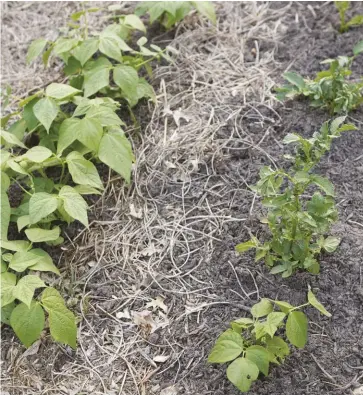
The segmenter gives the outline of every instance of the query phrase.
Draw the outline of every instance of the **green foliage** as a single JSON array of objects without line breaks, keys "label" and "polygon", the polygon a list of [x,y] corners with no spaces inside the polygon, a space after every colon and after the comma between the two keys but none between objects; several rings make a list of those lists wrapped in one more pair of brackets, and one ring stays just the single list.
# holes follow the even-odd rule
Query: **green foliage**
[{"label": "green foliage", "polygon": [[278,93],[276,97],[280,100],[292,99],[301,96],[308,97],[313,107],[322,108],[327,108],[331,114],[338,113],[346,113],[357,108],[363,101],[363,80],[357,82],[348,80],[352,73],[351,66],[356,56],[363,51],[363,41],[357,43],[353,50],[354,56],[350,57],[344,56],[340,56],[335,59],[327,59],[320,63],[329,65],[329,70],[318,72],[314,80],[306,79],[294,72],[286,72],[283,76],[290,84],[276,89]]},{"label": "green foliage", "polygon": [[358,26],[363,25],[363,15],[356,15],[352,17],[349,21],[346,21],[346,13],[349,8],[350,4],[350,1],[335,1],[334,3],[339,13],[340,19],[340,23],[339,32],[342,33],[346,32],[350,27],[354,27]]},{"label": "green foliage", "polygon": [[[2,118],[1,141],[1,318],[3,323],[9,325],[27,348],[39,337],[44,328],[46,313],[51,336],[55,340],[76,347],[76,318],[66,305],[58,291],[48,287],[37,272],[49,272],[60,275],[50,256],[42,248],[35,248],[34,243],[43,243],[53,246],[63,243],[60,224],[65,222],[69,224],[76,220],[88,227],[87,203],[82,195],[102,194],[103,183],[97,169],[97,164],[103,163],[122,176],[128,184],[131,179],[132,164],[135,160],[130,142],[122,128],[126,124],[119,116],[122,110],[130,111],[143,98],[155,100],[155,94],[151,85],[140,74],[151,75],[150,61],[162,58],[170,60],[165,51],[154,45],[146,49],[147,39],[142,36],[137,42],[138,50],[132,49],[127,43],[133,31],[137,30],[146,33],[145,26],[137,15],[117,15],[118,22],[110,24],[101,33],[89,32],[87,15],[100,9],[92,7],[73,14],[71,23],[62,36],[54,41],[38,38],[29,47],[27,58],[28,64],[41,55],[45,66],[51,63],[52,57],[59,57],[64,63],[64,73],[70,83],[53,83],[17,103],[18,109]],[[15,184],[20,187],[22,194],[19,206],[11,209],[8,194]],[[28,239],[8,241],[8,229],[11,222],[15,223],[22,238]],[[10,101],[11,89],[7,88],[1,95],[4,108]],[[10,124],[11,117],[17,117],[16,121]]]},{"label": "green foliage", "polygon": [[[231,362],[227,369],[227,377],[240,391],[247,392],[261,373],[267,377],[269,373],[270,362],[279,365],[290,353],[289,343],[298,348],[302,348],[306,345],[308,338],[308,321],[306,315],[300,310],[309,305],[314,307],[328,317],[332,316],[317,299],[309,288],[307,303],[295,307],[286,302],[267,299],[263,299],[251,308],[252,318],[241,318],[231,322],[231,327],[219,336],[207,359],[209,363],[222,363]],[[285,336],[282,335],[285,330]]]},{"label": "green foliage", "polygon": [[213,3],[206,1],[165,1],[161,2],[152,1],[140,3],[136,9],[136,14],[140,16],[148,13],[150,17],[150,23],[158,21],[168,30],[184,19],[187,14],[194,8],[199,13],[207,18],[214,24],[216,24],[216,17]]},{"label": "green foliage", "polygon": [[269,241],[262,243],[254,237],[249,241],[236,245],[236,252],[244,252],[252,248],[256,249],[255,261],[264,259],[272,274],[281,273],[283,277],[289,277],[296,269],[304,269],[316,275],[319,271],[319,264],[316,257],[321,251],[332,252],[339,246],[339,239],[331,236],[325,237],[331,226],[337,219],[337,212],[334,201],[334,187],[328,179],[312,173],[313,168],[330,148],[332,141],[340,136],[342,132],[357,129],[353,124],[344,124],[345,117],[339,117],[331,122],[325,122],[319,132],[314,133],[313,137],[306,139],[295,133],[285,135],[284,144],[295,144],[295,156],[285,156],[293,162],[289,170],[278,169],[274,170],[266,166],[262,167],[260,171],[260,180],[251,189],[263,198],[262,203],[268,210],[267,218],[263,222],[268,224],[272,237]]}]

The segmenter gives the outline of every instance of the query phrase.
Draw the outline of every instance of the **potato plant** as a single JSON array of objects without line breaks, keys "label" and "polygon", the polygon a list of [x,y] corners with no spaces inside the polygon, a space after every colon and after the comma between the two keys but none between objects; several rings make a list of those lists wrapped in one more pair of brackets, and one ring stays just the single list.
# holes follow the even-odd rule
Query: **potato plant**
[{"label": "potato plant", "polygon": [[136,9],[136,14],[140,16],[144,15],[148,13],[150,17],[150,23],[157,21],[167,29],[171,28],[184,19],[187,14],[194,8],[199,13],[206,17],[214,24],[216,24],[216,17],[214,7],[212,2],[204,1],[163,1],[161,2],[153,1],[141,3]]},{"label": "potato plant", "polygon": [[363,15],[357,15],[353,16],[350,20],[346,21],[346,13],[350,6],[350,1],[335,1],[334,3],[339,13],[340,21],[340,23],[339,32],[342,33],[346,32],[350,27],[354,27],[358,26],[363,25]]},{"label": "potato plant", "polygon": [[[63,36],[52,42],[41,39],[35,40],[30,46],[27,58],[29,63],[42,54],[44,64],[48,65],[50,56],[57,55],[64,63],[64,72],[68,83],[53,83],[18,102],[18,109],[2,117],[0,134],[1,146],[1,321],[11,326],[24,345],[28,347],[38,339],[46,324],[46,314],[51,336],[56,341],[76,347],[76,319],[57,290],[48,286],[41,277],[40,272],[60,273],[47,252],[37,244],[44,243],[52,246],[62,244],[61,223],[69,224],[76,220],[88,227],[87,203],[84,195],[101,194],[104,187],[96,165],[102,163],[122,176],[126,182],[130,183],[132,166],[135,159],[131,145],[122,128],[126,124],[119,116],[120,110],[133,108],[142,98],[155,100],[155,94],[150,84],[139,75],[141,68],[150,73],[149,61],[168,56],[158,47],[145,48],[146,38],[142,37],[137,41],[138,51],[131,49],[126,42],[134,28],[145,32],[145,27],[136,15],[118,16],[119,23],[112,23],[99,34],[90,34],[87,23],[87,14],[97,9],[88,9],[72,15],[73,24],[67,36]],[[17,207],[11,207],[8,194],[14,187],[21,191],[21,200]],[[10,223],[16,225],[18,232],[17,240],[8,240]],[[3,104],[9,103],[10,89],[2,92]],[[83,17],[83,23],[77,23]]]},{"label": "potato plant", "polygon": [[290,353],[289,344],[283,339],[287,338],[288,342],[298,348],[304,348],[308,339],[308,318],[301,310],[305,307],[312,306],[324,315],[330,317],[331,315],[317,299],[309,288],[307,303],[299,306],[294,306],[284,301],[272,300],[264,298],[250,309],[252,318],[248,317],[241,318],[231,322],[231,328],[222,333],[218,338],[208,357],[208,363],[223,363],[231,362],[227,369],[227,377],[241,392],[247,392],[253,383],[261,375],[268,376],[271,363],[278,364],[283,363],[285,359]]},{"label": "potato plant", "polygon": [[322,157],[330,148],[332,141],[340,136],[342,132],[357,129],[353,124],[344,124],[345,117],[339,117],[331,122],[325,122],[319,132],[314,133],[312,137],[307,139],[295,133],[288,134],[284,139],[284,144],[295,144],[295,155],[286,155],[286,158],[292,161],[292,165],[289,170],[279,169],[273,169],[267,166],[262,167],[260,171],[260,180],[251,189],[263,198],[262,203],[268,210],[267,218],[262,221],[268,225],[272,236],[270,240],[261,243],[255,236],[249,241],[236,245],[236,251],[242,253],[252,248],[256,249],[255,262],[264,259],[272,274],[282,273],[282,277],[289,277],[296,269],[304,269],[314,274],[319,273],[320,264],[316,258],[321,251],[332,252],[339,246],[339,239],[331,236],[326,236],[331,226],[337,219],[338,215],[334,200],[334,188],[331,182],[326,178],[313,173],[313,169],[319,162]]},{"label": "potato plant", "polygon": [[363,52],[363,41],[361,41],[353,49],[354,56],[350,57],[344,56],[340,56],[335,59],[327,59],[320,63],[329,65],[329,69],[318,72],[314,80],[305,79],[300,75],[294,72],[286,72],[283,76],[290,84],[276,89],[278,93],[276,96],[279,100],[293,99],[297,97],[304,96],[310,100],[310,104],[314,107],[328,109],[330,114],[339,113],[347,113],[357,108],[363,101],[363,80],[357,81],[348,80],[352,73],[351,68],[352,64],[356,56]]}]

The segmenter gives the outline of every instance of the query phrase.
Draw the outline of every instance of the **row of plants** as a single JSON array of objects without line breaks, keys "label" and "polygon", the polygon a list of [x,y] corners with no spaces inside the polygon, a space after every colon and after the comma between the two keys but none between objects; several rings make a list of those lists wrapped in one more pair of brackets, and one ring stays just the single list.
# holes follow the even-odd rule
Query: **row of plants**
[{"label": "row of plants", "polygon": [[[313,274],[319,274],[320,266],[317,258],[323,252],[333,253],[339,245],[340,239],[329,234],[332,224],[338,220],[338,212],[335,202],[334,186],[329,179],[313,172],[323,156],[330,150],[333,141],[340,137],[343,132],[357,130],[356,126],[345,122],[347,115],[343,115],[325,123],[308,139],[296,133],[288,133],[283,140],[284,145],[293,145],[294,149],[283,157],[289,162],[287,169],[264,166],[260,169],[259,179],[256,185],[249,188],[262,199],[262,204],[266,209],[266,215],[260,222],[268,226],[270,239],[261,241],[252,235],[251,239],[236,246],[236,252],[240,254],[255,248],[255,263],[263,259],[271,274],[279,274],[286,279],[298,270],[305,270]],[[208,362],[213,363],[230,363],[226,371],[228,380],[243,392],[248,392],[252,384],[261,375],[268,376],[270,364],[282,364],[290,352],[289,344],[299,348],[305,347],[308,337],[308,318],[301,309],[311,306],[327,317],[332,316],[317,299],[309,287],[307,303],[299,306],[293,306],[285,301],[262,299],[250,309],[252,317],[244,317],[231,322],[231,327],[219,336],[209,355]],[[313,80],[292,72],[282,75],[290,84],[276,89],[278,101],[304,97],[313,107],[326,110],[331,114],[341,113],[345,114],[358,108],[363,102],[363,79],[357,80],[351,79],[351,67],[355,58],[363,52],[363,41],[359,41],[353,49],[353,56],[340,56],[320,63],[329,65],[329,69],[319,72]]]},{"label": "row of plants", "polygon": [[[16,110],[2,117],[1,128],[1,322],[11,326],[17,336],[26,347],[31,346],[40,336],[47,324],[54,340],[75,348],[77,344],[77,319],[55,287],[50,286],[42,278],[39,272],[49,272],[59,276],[60,272],[50,256],[40,245],[56,246],[63,243],[61,226],[77,221],[88,227],[88,220],[86,195],[102,194],[104,186],[99,173],[101,163],[122,176],[126,183],[130,183],[133,162],[135,158],[130,140],[124,130],[125,123],[120,114],[130,113],[133,120],[132,108],[144,99],[155,101],[155,93],[147,78],[152,76],[151,62],[162,58],[171,61],[166,51],[153,44],[147,45],[146,28],[139,15],[150,14],[150,22],[157,20],[168,28],[184,18],[193,8],[215,22],[214,6],[207,2],[153,2],[139,5],[135,14],[122,15],[118,13],[121,7],[117,5],[110,6],[112,24],[107,25],[100,33],[92,33],[88,22],[90,14],[101,10],[97,8],[84,9],[71,15],[71,21],[61,36],[54,41],[41,38],[32,42],[28,50],[27,59],[28,64],[40,56],[46,68],[58,57],[63,64],[63,70],[66,81],[62,83],[54,82],[18,102]],[[20,194],[20,204],[11,208],[8,194]],[[9,88],[3,96],[3,109],[11,100]],[[136,41],[135,31],[143,36]]]}]

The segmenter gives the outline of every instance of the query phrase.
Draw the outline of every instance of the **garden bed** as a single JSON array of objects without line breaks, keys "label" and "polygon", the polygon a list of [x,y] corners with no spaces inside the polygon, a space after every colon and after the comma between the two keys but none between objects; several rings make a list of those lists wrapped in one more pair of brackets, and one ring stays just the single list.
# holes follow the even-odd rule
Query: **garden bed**
[{"label": "garden bed", "polygon": [[[256,183],[261,165],[284,164],[282,139],[290,131],[309,136],[329,117],[325,112],[312,109],[305,101],[290,101],[284,106],[274,98],[271,89],[282,82],[281,74],[288,70],[311,76],[322,67],[319,63],[322,59],[351,54],[352,47],[363,36],[363,28],[355,28],[340,36],[335,29],[338,17],[332,3],[217,3],[218,29],[207,24],[197,25],[191,18],[177,29],[173,40],[159,32],[151,39],[159,45],[169,44],[180,52],[174,64],[158,66],[153,84],[158,96],[158,106],[142,106],[135,114],[142,126],[141,133],[130,132],[137,158],[131,185],[127,186],[113,174],[104,174],[108,181],[105,194],[93,205],[89,232],[78,224],[64,231],[70,242],[54,251],[63,276],[55,283],[79,318],[78,351],[53,343],[47,334],[26,353],[9,329],[2,329],[2,389],[12,394],[97,394],[218,395],[239,393],[226,379],[224,366],[207,364],[206,359],[216,338],[233,319],[245,316],[249,307],[261,297],[278,298],[295,304],[304,302],[309,284],[333,317],[323,317],[311,308],[307,312],[310,323],[309,342],[304,350],[294,349],[283,365],[272,367],[270,376],[256,382],[249,393],[259,395],[302,394],[349,394],[363,383],[363,280],[362,276],[363,228],[363,109],[354,112],[348,117],[360,130],[348,132],[335,142],[318,169],[319,174],[329,177],[335,185],[340,219],[332,232],[343,239],[336,253],[321,256],[321,274],[298,273],[286,280],[272,275],[248,253],[237,257],[233,246],[248,239],[250,234],[261,235],[265,231],[259,220],[263,214],[260,202],[246,186]],[[357,76],[363,75],[363,58],[360,54],[353,70]],[[16,19],[5,19],[3,31],[15,30]],[[36,6],[38,11],[54,18],[45,2]],[[31,13],[31,7],[18,11],[24,23]],[[362,14],[362,3],[357,1],[352,9]],[[11,51],[11,64],[16,61],[17,51]],[[147,309],[151,314],[146,318],[142,315]],[[66,3],[59,11],[73,6]]]}]

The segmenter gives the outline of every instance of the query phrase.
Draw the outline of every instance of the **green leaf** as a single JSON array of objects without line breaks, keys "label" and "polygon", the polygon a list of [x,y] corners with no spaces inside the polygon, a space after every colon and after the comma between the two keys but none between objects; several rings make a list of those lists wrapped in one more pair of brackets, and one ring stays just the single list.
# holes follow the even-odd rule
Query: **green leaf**
[{"label": "green leaf", "polygon": [[74,188],[75,191],[82,195],[102,195],[102,193],[96,189],[87,185],[76,185]]},{"label": "green leaf", "polygon": [[97,52],[99,44],[99,39],[95,39],[91,38],[93,39],[88,39],[82,42],[82,44],[76,47],[73,51],[73,56],[80,62],[83,67],[87,61]]},{"label": "green leaf", "polygon": [[97,152],[99,147],[100,142],[103,134],[103,129],[101,123],[96,119],[85,117],[79,122],[78,127],[77,138],[80,142],[93,151]]},{"label": "green leaf", "polygon": [[15,136],[21,141],[22,141],[25,135],[26,129],[26,123],[24,119],[19,119],[19,120],[15,122],[9,127],[8,132]]},{"label": "green leaf", "polygon": [[257,244],[255,241],[251,240],[237,245],[235,247],[236,252],[240,253],[250,250],[248,249],[256,248]]},{"label": "green leaf", "polygon": [[216,341],[216,342],[208,357],[208,362],[213,363],[224,363],[235,359],[242,353],[243,349],[243,340],[241,335],[230,329],[221,334]]},{"label": "green leaf", "polygon": [[262,298],[261,301],[254,305],[251,309],[251,314],[256,318],[264,317],[273,311],[273,305],[268,299]]},{"label": "green leaf", "polygon": [[297,182],[301,183],[305,183],[309,181],[310,181],[310,177],[309,173],[308,173],[304,171],[299,171],[295,173],[294,178]]},{"label": "green leaf", "polygon": [[17,222],[18,232],[21,232],[21,230],[30,224],[30,219],[29,215],[26,215],[18,217]]},{"label": "green leaf", "polygon": [[0,247],[7,250],[14,251],[26,251],[30,248],[31,244],[30,242],[23,240],[8,241],[4,240],[0,240]]},{"label": "green leaf", "polygon": [[137,99],[137,86],[139,78],[137,71],[133,67],[122,65],[118,65],[113,72],[113,78],[115,82],[121,89],[126,98],[130,97],[131,100]]},{"label": "green leaf", "polygon": [[134,155],[133,155],[130,142],[127,139],[124,134],[117,131],[118,132],[110,132],[104,135],[101,140],[98,155],[100,160],[122,176],[128,183],[130,182],[132,163],[134,160]]},{"label": "green leaf", "polygon": [[37,249],[33,249],[30,251],[33,255],[37,255],[41,258],[33,265],[29,267],[30,270],[39,271],[47,271],[52,272],[58,275],[60,275],[60,273],[58,269],[53,263],[53,261],[49,254],[45,251],[39,248],[35,248]]},{"label": "green leaf", "polygon": [[291,311],[290,310],[294,308],[295,307],[288,303],[287,302],[274,300],[273,303],[275,303],[280,309],[283,313],[287,314]]},{"label": "green leaf", "polygon": [[312,182],[317,185],[329,196],[334,196],[334,187],[333,185],[327,178],[316,175],[312,175],[311,178]]},{"label": "green leaf", "polygon": [[235,385],[239,390],[243,392],[247,392],[250,388],[253,381],[257,379],[259,374],[259,370],[256,364],[250,360],[245,358],[238,358],[229,365],[227,369],[227,377],[231,383]]},{"label": "green leaf", "polygon": [[48,41],[45,39],[40,38],[33,41],[29,47],[28,50],[27,54],[26,59],[27,64],[31,63],[32,61],[42,53],[46,46]]},{"label": "green leaf", "polygon": [[55,240],[60,236],[60,228],[57,226],[49,230],[47,230],[39,228],[33,228],[25,230],[25,233],[28,239],[33,242],[43,242]]},{"label": "green leaf", "polygon": [[95,119],[99,121],[103,127],[117,127],[120,125],[124,125],[124,123],[118,116],[114,111],[112,108],[107,107],[104,105],[96,105],[91,107],[89,111],[87,111],[87,115],[86,115],[88,119]]},{"label": "green leaf", "polygon": [[330,236],[329,235],[326,239],[325,238],[321,244],[321,247],[325,249],[326,251],[330,253],[335,251],[339,245],[340,243],[340,239],[336,237]]},{"label": "green leaf", "polygon": [[101,52],[107,56],[120,62],[122,62],[121,50],[120,49],[117,39],[102,34],[100,35],[99,48],[100,52]]},{"label": "green leaf", "polygon": [[59,196],[63,201],[65,211],[72,217],[79,221],[87,227],[88,227],[88,221],[87,210],[88,206],[86,202],[80,194],[73,188],[69,186],[65,186],[60,189]]},{"label": "green leaf", "polygon": [[20,174],[29,175],[27,171],[19,164],[13,159],[9,159],[7,162],[7,164],[11,169]]},{"label": "green leaf", "polygon": [[100,67],[87,72],[84,75],[84,82],[83,86],[84,92],[84,97],[88,97],[96,93],[101,89],[109,85],[109,75],[110,71],[109,67]]},{"label": "green leaf", "polygon": [[49,315],[49,320],[50,332],[53,339],[59,342],[70,345],[74,350],[76,347],[77,332],[76,321],[74,314],[66,308],[64,301],[59,292],[52,288],[48,288],[43,292],[41,301],[45,309]]},{"label": "green leaf", "polygon": [[51,83],[53,84],[48,85],[45,91],[46,95],[46,96],[59,100],[63,100],[67,98],[69,98],[76,95],[81,92],[81,91],[70,86],[66,84],[55,83]]},{"label": "green leaf", "polygon": [[39,100],[34,106],[33,110],[36,117],[40,122],[44,126],[48,133],[51,125],[59,112],[59,108],[57,104],[53,99],[47,97]]},{"label": "green leaf", "polygon": [[304,80],[299,74],[292,72],[287,72],[283,74],[283,77],[292,84],[296,86],[301,90],[304,89],[305,85],[305,81]]},{"label": "green leaf", "polygon": [[73,49],[78,44],[79,40],[74,38],[71,38],[71,39],[60,37],[62,38],[57,39],[54,46],[53,51],[58,55],[60,55]]},{"label": "green leaf", "polygon": [[24,106],[23,113],[23,119],[25,120],[28,130],[30,131],[36,128],[39,122],[35,115],[34,114],[34,106],[38,103],[40,99],[36,96],[34,99],[29,102]]},{"label": "green leaf", "polygon": [[192,3],[199,13],[208,18],[215,26],[216,22],[216,16],[214,7],[213,2],[207,1],[193,1]]},{"label": "green leaf", "polygon": [[246,349],[246,355],[245,355],[247,359],[255,363],[259,370],[266,376],[268,375],[269,367],[269,354],[267,350],[263,347],[258,345],[254,345]]},{"label": "green leaf", "polygon": [[266,346],[267,350],[271,352],[277,357],[281,360],[283,361],[286,356],[290,353],[289,347],[288,344],[281,338],[276,336],[271,339],[266,339]]},{"label": "green leaf", "polygon": [[77,118],[68,118],[63,121],[60,127],[59,132],[59,138],[57,148],[57,153],[59,154],[61,153],[77,139],[77,136],[79,128],[79,124],[81,120]]},{"label": "green leaf", "polygon": [[7,306],[1,307],[1,309],[0,318],[1,322],[5,324],[10,325],[10,317],[15,307],[16,306],[14,302],[11,303],[6,305]]},{"label": "green leaf", "polygon": [[318,301],[316,297],[310,289],[309,288],[308,295],[308,302],[319,311],[323,314],[327,316],[327,317],[331,317],[331,313],[328,312],[322,304]]},{"label": "green leaf", "polygon": [[286,335],[291,344],[299,348],[303,348],[307,341],[308,322],[306,316],[303,312],[297,311],[292,311],[288,316],[286,324]]},{"label": "green leaf", "polygon": [[[355,15],[347,22],[347,26],[351,27],[352,26],[356,26],[363,25],[363,15]],[[354,55],[356,55],[356,54],[353,50]],[[355,50],[355,47],[354,48]]]},{"label": "green leaf", "polygon": [[[66,159],[70,173],[74,182],[78,184],[84,185],[88,185],[97,188],[102,189],[103,185],[96,168],[93,163],[85,159],[82,155],[75,151],[73,151],[68,155]],[[113,152],[109,151],[109,156],[111,156]]]},{"label": "green leaf", "polygon": [[363,52],[363,40],[361,41],[360,41],[354,46],[353,51],[354,55],[356,56],[361,53]]},{"label": "green leaf", "polygon": [[10,319],[10,323],[15,333],[21,341],[26,347],[30,347],[34,341],[35,341],[39,338],[41,333],[44,328],[45,319],[44,312],[40,305],[34,301],[29,308],[23,303],[15,307],[11,315]]},{"label": "green leaf", "polygon": [[41,146],[37,146],[30,148],[22,157],[31,161],[35,163],[41,163],[45,161],[47,159],[52,156],[52,151],[45,147]]},{"label": "green leaf", "polygon": [[16,136],[16,135],[10,133],[3,130],[1,130],[0,133],[1,138],[5,140],[5,142],[11,145],[15,145],[20,147],[23,148],[27,149],[27,148]]},{"label": "green leaf", "polygon": [[277,326],[285,319],[286,315],[284,312],[272,312],[268,314],[267,318],[267,322],[276,326]]},{"label": "green leaf", "polygon": [[1,189],[1,195],[0,193],[1,200],[0,204],[1,212],[1,217],[0,238],[3,240],[7,240],[8,236],[8,229],[10,221],[11,211],[10,205],[7,193],[6,192],[2,187]]},{"label": "green leaf", "polygon": [[13,295],[13,291],[16,285],[16,281],[17,279],[15,273],[5,272],[1,274],[0,279],[0,283],[1,307],[3,307],[11,303],[16,299]]},{"label": "green leaf", "polygon": [[32,195],[29,201],[29,212],[30,224],[35,224],[39,222],[39,221],[55,211],[58,205],[58,201],[55,196],[44,192],[40,192]]},{"label": "green leaf", "polygon": [[296,135],[298,134],[289,133],[284,137],[283,142],[285,144],[289,144],[291,143],[300,141],[300,136]]},{"label": "green leaf", "polygon": [[145,26],[141,20],[137,15],[131,14],[130,15],[126,15],[123,21],[123,23],[127,26],[143,32],[146,33],[146,29]]},{"label": "green leaf", "polygon": [[32,253],[32,250],[28,251],[20,251],[15,253],[12,258],[9,264],[9,268],[13,270],[18,272],[22,272],[24,271],[31,266],[36,264],[41,258],[38,256]]},{"label": "green leaf", "polygon": [[35,289],[47,286],[44,283],[38,276],[34,275],[26,275],[20,279],[13,290],[13,295],[18,299],[25,304],[30,308],[31,303],[34,295]]}]

